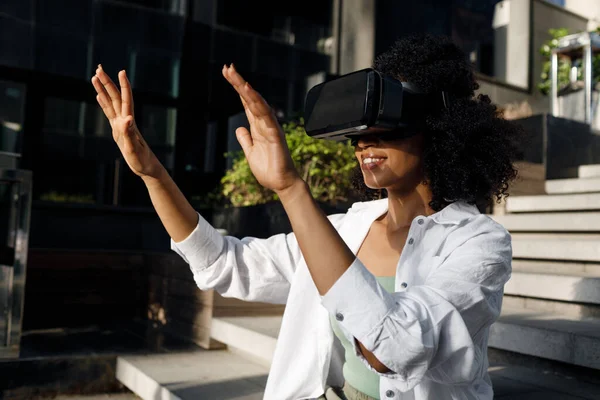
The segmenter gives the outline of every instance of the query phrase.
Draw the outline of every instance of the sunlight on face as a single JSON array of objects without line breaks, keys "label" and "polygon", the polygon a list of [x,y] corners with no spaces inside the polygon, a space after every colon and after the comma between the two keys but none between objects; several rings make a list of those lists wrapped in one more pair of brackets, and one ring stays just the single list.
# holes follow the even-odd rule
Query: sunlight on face
[{"label": "sunlight on face", "polygon": [[355,147],[355,154],[359,162],[365,183],[370,189],[384,189],[402,192],[407,192],[412,190],[424,180],[423,169],[423,135],[419,134],[408,138],[392,140],[381,140],[373,136],[360,137]]}]

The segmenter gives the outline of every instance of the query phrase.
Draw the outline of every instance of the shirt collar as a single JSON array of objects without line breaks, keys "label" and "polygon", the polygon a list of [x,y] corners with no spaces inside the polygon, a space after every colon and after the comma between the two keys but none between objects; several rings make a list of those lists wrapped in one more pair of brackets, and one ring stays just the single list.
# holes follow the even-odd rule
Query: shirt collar
[{"label": "shirt collar", "polygon": [[[457,225],[466,219],[479,214],[480,213],[476,206],[461,201],[457,201],[450,204],[443,209],[429,216],[435,223],[442,225]],[[363,203],[366,207],[365,217],[372,222],[378,218],[386,212],[388,208],[388,202],[387,198]]]}]

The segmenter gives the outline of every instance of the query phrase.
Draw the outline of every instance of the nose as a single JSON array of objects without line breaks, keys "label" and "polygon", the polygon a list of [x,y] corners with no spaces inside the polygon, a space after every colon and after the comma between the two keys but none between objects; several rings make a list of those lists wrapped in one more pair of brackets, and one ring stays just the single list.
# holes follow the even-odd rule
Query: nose
[{"label": "nose", "polygon": [[375,135],[363,135],[365,136],[361,136],[357,139],[356,143],[359,148],[364,149],[375,146],[378,144],[379,140]]}]

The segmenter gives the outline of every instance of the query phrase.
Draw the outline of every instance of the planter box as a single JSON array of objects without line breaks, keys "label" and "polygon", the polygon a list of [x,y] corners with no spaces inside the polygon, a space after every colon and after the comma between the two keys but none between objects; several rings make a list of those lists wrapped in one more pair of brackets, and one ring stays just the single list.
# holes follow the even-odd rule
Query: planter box
[{"label": "planter box", "polygon": [[[214,227],[226,230],[228,235],[234,236],[239,238],[249,236],[261,238],[266,238],[276,234],[287,233],[293,231],[284,209],[280,201],[260,205],[244,207],[236,207],[226,208],[214,211],[211,222]],[[325,204],[320,204],[321,209],[328,215],[338,213],[345,213],[348,208],[343,206],[337,207]]]}]

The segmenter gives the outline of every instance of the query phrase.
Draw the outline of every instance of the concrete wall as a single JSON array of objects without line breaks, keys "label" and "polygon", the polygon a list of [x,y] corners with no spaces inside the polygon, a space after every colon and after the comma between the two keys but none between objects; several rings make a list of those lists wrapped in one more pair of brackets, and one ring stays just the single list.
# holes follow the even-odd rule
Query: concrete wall
[{"label": "concrete wall", "polygon": [[[341,36],[339,40],[340,51],[339,56],[339,72],[334,67],[333,72],[344,74],[371,66],[375,53],[375,1],[371,0],[345,0],[341,2]],[[334,29],[337,29],[339,23],[334,21]],[[339,7],[340,2],[336,2],[336,7]]]},{"label": "concrete wall", "polygon": [[600,1],[596,0],[565,0],[565,8],[588,19],[588,30],[594,30],[599,26],[600,22]]},{"label": "concrete wall", "polygon": [[529,78],[529,67],[530,59],[528,49],[524,44],[529,43],[530,28],[530,13],[531,9],[529,0],[505,0],[496,4],[493,21],[494,35],[494,74],[496,78],[512,85],[524,88],[528,88]]}]

